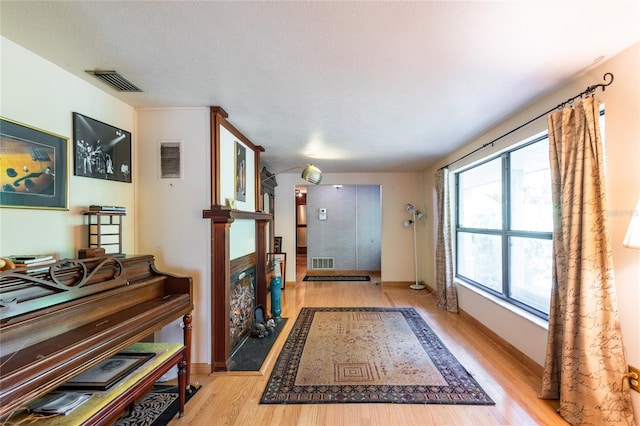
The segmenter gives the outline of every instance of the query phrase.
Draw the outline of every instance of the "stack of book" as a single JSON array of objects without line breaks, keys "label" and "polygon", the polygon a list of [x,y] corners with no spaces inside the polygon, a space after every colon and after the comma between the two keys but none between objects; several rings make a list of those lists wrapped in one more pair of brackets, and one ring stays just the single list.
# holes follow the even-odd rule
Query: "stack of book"
[{"label": "stack of book", "polygon": [[16,267],[40,267],[45,265],[52,264],[56,262],[56,258],[51,255],[14,255],[7,258],[14,263]]},{"label": "stack of book", "polygon": [[91,205],[89,207],[89,211],[92,212],[103,212],[122,213],[126,213],[126,207],[114,206],[113,206]]}]

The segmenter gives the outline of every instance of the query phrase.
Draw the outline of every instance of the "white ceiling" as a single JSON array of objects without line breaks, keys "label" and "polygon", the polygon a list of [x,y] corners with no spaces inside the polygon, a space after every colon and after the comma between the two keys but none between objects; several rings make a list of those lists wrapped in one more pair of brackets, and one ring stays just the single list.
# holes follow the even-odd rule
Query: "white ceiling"
[{"label": "white ceiling", "polygon": [[[255,144],[266,148],[261,159],[274,172],[311,161],[326,172],[374,172],[419,171],[555,88],[585,71],[601,58],[608,59],[640,40],[640,1],[522,1],[332,2],[58,1],[46,2],[1,0],[0,5],[0,34],[137,108],[154,107],[221,106],[229,113],[229,121]],[[117,93],[84,71],[94,69],[115,70],[143,89],[144,93]]]}]

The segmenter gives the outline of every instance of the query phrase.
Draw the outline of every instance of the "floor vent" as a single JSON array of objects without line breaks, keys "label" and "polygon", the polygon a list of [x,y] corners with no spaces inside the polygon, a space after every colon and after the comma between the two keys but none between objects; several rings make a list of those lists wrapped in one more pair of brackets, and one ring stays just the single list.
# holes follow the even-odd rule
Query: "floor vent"
[{"label": "floor vent", "polygon": [[312,258],[311,259],[311,269],[315,269],[313,270],[320,269],[330,269],[328,270],[334,269],[334,258],[326,257],[314,257]]}]

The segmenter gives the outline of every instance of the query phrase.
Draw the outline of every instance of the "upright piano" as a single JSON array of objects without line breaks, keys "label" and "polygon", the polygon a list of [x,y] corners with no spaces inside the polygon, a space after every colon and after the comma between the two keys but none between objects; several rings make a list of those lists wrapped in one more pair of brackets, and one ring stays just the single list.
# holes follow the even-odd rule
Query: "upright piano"
[{"label": "upright piano", "polygon": [[[149,336],[154,332],[182,317],[184,329],[184,346],[179,363],[181,414],[184,406],[185,384],[189,384],[189,372],[193,284],[191,278],[157,271],[152,255],[137,255],[122,258],[107,256],[95,258],[66,260],[44,267],[10,269],[0,273],[0,420],[26,407],[35,399],[57,388],[76,376]],[[131,399],[121,398],[118,403],[99,413],[89,424],[108,424],[124,412],[123,404]],[[145,383],[146,391],[150,390],[154,383]],[[138,397],[141,390],[139,386],[132,397]]]}]

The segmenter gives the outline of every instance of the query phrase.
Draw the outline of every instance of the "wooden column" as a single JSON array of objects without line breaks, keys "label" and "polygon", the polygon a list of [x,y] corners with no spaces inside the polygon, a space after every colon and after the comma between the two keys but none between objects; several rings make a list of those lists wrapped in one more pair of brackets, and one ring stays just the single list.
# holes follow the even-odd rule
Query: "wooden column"
[{"label": "wooden column", "polygon": [[256,306],[261,305],[266,311],[267,307],[267,296],[268,294],[266,278],[267,268],[267,258],[266,254],[267,250],[266,233],[266,228],[270,221],[269,219],[256,220],[256,261]]}]

